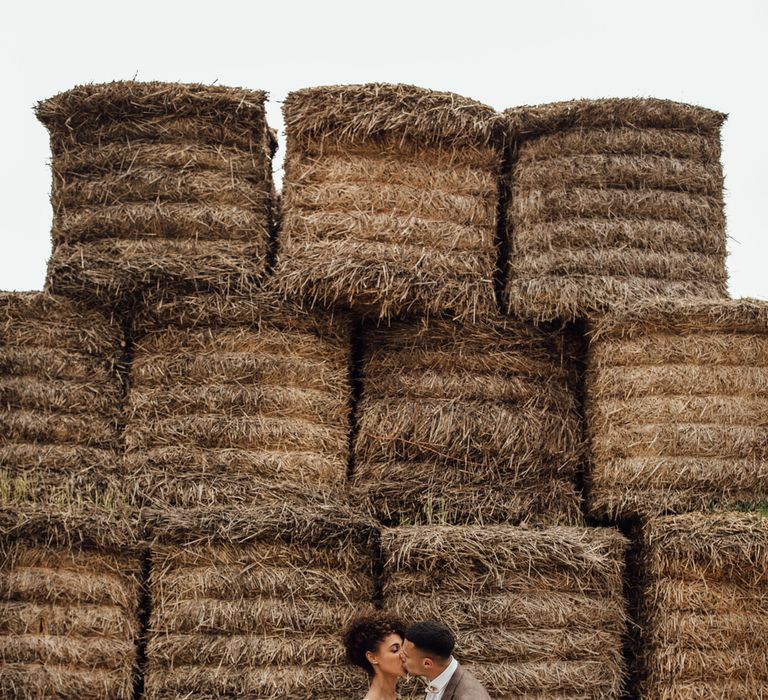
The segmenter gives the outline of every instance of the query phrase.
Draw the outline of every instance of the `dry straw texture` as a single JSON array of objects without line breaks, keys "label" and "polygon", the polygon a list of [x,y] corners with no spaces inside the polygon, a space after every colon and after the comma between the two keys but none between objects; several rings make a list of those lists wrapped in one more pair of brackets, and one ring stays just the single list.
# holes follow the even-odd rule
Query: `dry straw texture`
[{"label": "dry straw texture", "polygon": [[291,93],[285,101],[284,112],[288,140],[278,272],[279,286],[288,294],[314,303],[346,305],[382,318],[406,312],[428,313],[449,310],[459,316],[477,316],[495,308],[493,281],[496,259],[495,233],[497,200],[497,177],[502,155],[492,109],[467,98],[403,85],[370,84],[313,88]]},{"label": "dry straw texture", "polygon": [[338,503],[305,505],[283,494],[249,509],[213,509],[159,513],[148,517],[153,534],[151,588],[152,610],[148,648],[146,699],[252,697],[262,700],[301,700],[363,697],[366,679],[345,666],[340,632],[358,608],[370,604],[374,594],[372,549],[375,531],[369,522],[350,517]]},{"label": "dry straw texture", "polygon": [[84,309],[67,299],[37,292],[0,293],[0,503],[35,500],[68,504],[78,500],[99,501],[107,505],[115,498],[118,474],[118,418],[122,394],[120,380],[116,368],[123,340],[122,330],[118,324],[96,312]]},{"label": "dry straw texture", "polygon": [[277,482],[291,482],[310,491],[321,488],[337,490],[345,486],[349,447],[349,325],[345,316],[298,310],[263,292],[244,298],[202,295],[150,301],[136,323],[138,338],[134,347],[125,436],[125,465],[137,497],[158,505],[190,506],[220,503],[255,503]]},{"label": "dry straw texture", "polygon": [[640,695],[644,700],[695,700],[735,698],[768,699],[768,518],[753,514],[739,513],[696,514],[651,519],[645,528],[644,557],[646,585],[642,626],[644,637],[641,655],[645,672]]},{"label": "dry straw texture", "polygon": [[[622,647],[625,619],[622,585],[626,541],[617,530],[558,527],[542,529],[508,526],[414,526],[383,530],[384,606],[412,619],[439,619],[453,629],[457,638],[456,657],[473,671],[496,700],[531,698],[571,698],[608,700],[619,697],[623,674]],[[416,692],[408,697],[423,697]]]},{"label": "dry straw texture", "polygon": [[575,101],[505,111],[510,140],[515,142],[510,182],[511,200],[507,210],[507,235],[511,254],[506,296],[508,308],[519,316],[544,320],[586,318],[612,307],[654,297],[726,296],[725,243],[719,132],[726,115],[698,107],[655,99],[610,99]]},{"label": "dry straw texture", "polygon": [[612,314],[593,326],[587,377],[587,420],[592,452],[590,508],[595,514],[613,516],[649,515],[709,508],[713,505],[768,502],[768,303],[745,299],[732,301],[666,302],[641,305],[625,312]]},{"label": "dry straw texture", "polygon": [[138,612],[141,581],[141,559],[138,547],[138,531],[135,522],[88,511],[20,508],[6,508],[0,511],[0,697],[17,699],[66,698],[132,700],[139,624]]},{"label": "dry straw texture", "polygon": [[54,220],[53,229],[54,252],[49,269],[48,283],[53,290],[106,302],[124,302],[137,289],[174,286],[183,290],[249,288],[257,283],[267,259],[274,201],[270,164],[275,141],[265,122],[265,92],[210,86],[126,81],[77,87],[38,104],[37,115],[51,134]]},{"label": "dry straw texture", "polygon": [[548,336],[531,325],[498,319],[475,324],[433,319],[426,321],[402,321],[379,327],[371,324],[364,336],[362,399],[357,408],[358,431],[355,447],[354,489],[378,518],[390,523],[438,523],[543,521],[549,524],[572,524],[579,520],[579,498],[573,481],[580,454],[579,426],[574,399],[567,389],[565,374]]}]

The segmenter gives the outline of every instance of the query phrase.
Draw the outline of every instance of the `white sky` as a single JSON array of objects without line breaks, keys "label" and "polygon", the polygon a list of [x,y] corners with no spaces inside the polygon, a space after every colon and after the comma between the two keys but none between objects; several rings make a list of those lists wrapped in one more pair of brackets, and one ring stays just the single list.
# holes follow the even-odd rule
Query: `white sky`
[{"label": "white sky", "polygon": [[0,289],[41,289],[50,248],[50,177],[47,133],[31,112],[34,103],[81,83],[129,79],[214,83],[269,91],[268,121],[281,130],[281,149],[275,162],[275,179],[280,180],[284,144],[280,103],[289,91],[308,86],[378,81],[408,83],[462,94],[498,108],[576,98],[651,96],[693,103],[730,113],[723,132],[731,294],[768,299],[768,277],[763,270],[767,251],[764,204],[768,190],[768,95],[765,76],[768,66],[768,3],[763,0],[642,0],[571,0],[435,2],[317,0],[313,2],[181,2],[174,0],[115,2],[27,0],[25,4],[8,2],[0,10],[0,69],[2,89],[0,144]]}]

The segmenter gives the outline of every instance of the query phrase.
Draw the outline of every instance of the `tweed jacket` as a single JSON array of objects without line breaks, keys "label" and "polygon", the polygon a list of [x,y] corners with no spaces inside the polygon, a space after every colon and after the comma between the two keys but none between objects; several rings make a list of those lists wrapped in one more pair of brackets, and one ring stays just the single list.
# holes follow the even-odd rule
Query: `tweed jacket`
[{"label": "tweed jacket", "polygon": [[445,688],[442,698],[442,700],[491,700],[490,696],[480,683],[470,672],[459,665]]}]

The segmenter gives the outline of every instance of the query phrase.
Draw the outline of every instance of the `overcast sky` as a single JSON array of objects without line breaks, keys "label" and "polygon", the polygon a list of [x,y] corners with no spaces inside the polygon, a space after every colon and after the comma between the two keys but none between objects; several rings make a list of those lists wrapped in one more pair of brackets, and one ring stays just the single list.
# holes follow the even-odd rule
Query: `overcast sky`
[{"label": "overcast sky", "polygon": [[[0,140],[0,289],[41,289],[50,248],[50,171],[47,133],[31,112],[34,103],[79,84],[127,79],[214,83],[269,91],[268,120],[280,130],[281,150],[284,144],[280,103],[290,91],[307,86],[370,82],[399,82],[458,93],[501,108],[576,98],[652,96],[703,105],[730,114],[722,135],[729,242],[729,266],[731,295],[768,298],[768,277],[763,270],[768,249],[765,218],[768,166],[766,70],[768,66],[768,4],[765,0],[675,1],[574,0],[431,2],[388,0],[375,3],[328,0],[309,2],[181,2],[166,0],[120,2],[8,2],[1,11],[0,68],[3,77]],[[282,178],[282,150],[275,161],[275,179]]]}]

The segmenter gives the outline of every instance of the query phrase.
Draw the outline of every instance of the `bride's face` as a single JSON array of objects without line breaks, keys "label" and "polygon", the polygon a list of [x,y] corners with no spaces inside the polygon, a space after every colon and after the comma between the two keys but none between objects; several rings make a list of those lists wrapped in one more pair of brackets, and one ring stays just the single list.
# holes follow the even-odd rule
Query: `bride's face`
[{"label": "bride's face", "polygon": [[376,653],[371,656],[375,659],[374,668],[387,675],[401,677],[407,675],[400,654],[403,642],[403,639],[398,635],[393,633],[387,636],[380,644],[376,651]]}]

